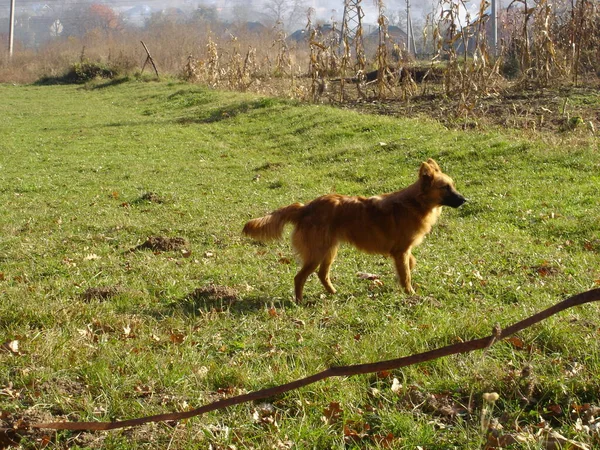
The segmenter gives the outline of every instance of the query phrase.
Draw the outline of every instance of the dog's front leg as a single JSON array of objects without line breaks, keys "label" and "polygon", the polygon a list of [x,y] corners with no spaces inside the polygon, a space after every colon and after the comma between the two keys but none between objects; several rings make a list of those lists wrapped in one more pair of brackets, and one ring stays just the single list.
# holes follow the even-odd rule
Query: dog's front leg
[{"label": "dog's front leg", "polygon": [[414,267],[415,262],[414,258],[411,253],[410,249],[403,252],[399,252],[392,255],[395,265],[399,281],[401,285],[408,294],[415,294],[415,292],[411,285],[411,268]]}]

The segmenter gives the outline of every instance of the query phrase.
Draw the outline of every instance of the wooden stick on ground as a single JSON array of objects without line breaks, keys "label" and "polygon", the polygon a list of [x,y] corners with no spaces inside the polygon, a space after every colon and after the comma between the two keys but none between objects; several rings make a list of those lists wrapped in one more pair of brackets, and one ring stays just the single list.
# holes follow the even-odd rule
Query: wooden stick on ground
[{"label": "wooden stick on ground", "polygon": [[201,415],[208,412],[251,401],[261,400],[312,384],[331,377],[343,377],[391,370],[416,364],[455,354],[465,353],[475,350],[485,349],[494,343],[541,321],[566,309],[583,304],[600,300],[600,289],[594,289],[566,299],[549,308],[504,329],[495,327],[491,336],[455,344],[418,354],[386,361],[346,366],[333,367],[305,378],[281,385],[217,401],[189,411],[169,413],[113,422],[59,422],[30,424],[30,428],[65,430],[91,431],[110,430],[140,425],[151,422],[170,421],[176,421]]},{"label": "wooden stick on ground", "polygon": [[147,57],[145,61],[141,70],[142,74],[149,60],[154,69],[157,78],[159,78],[159,74],[157,68],[151,55],[146,45],[142,40],[141,42],[147,54]]}]

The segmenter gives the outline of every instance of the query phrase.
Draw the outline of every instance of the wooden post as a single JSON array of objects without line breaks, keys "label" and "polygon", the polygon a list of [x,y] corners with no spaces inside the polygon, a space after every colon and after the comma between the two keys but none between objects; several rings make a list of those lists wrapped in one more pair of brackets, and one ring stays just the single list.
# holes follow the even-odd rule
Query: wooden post
[{"label": "wooden post", "polygon": [[141,72],[143,73],[144,70],[149,60],[150,62],[153,67],[156,74],[157,78],[159,78],[159,74],[157,68],[151,55],[147,47],[143,41],[141,41],[142,44],[147,54],[147,57],[143,65]]},{"label": "wooden post", "polygon": [[497,0],[491,0],[491,16],[492,36],[493,54],[495,58],[498,54],[498,36],[497,13]]},{"label": "wooden post", "polygon": [[9,31],[9,40],[8,44],[9,58],[12,58],[13,54],[14,36],[14,27],[15,5],[15,0],[11,0],[10,7]]}]

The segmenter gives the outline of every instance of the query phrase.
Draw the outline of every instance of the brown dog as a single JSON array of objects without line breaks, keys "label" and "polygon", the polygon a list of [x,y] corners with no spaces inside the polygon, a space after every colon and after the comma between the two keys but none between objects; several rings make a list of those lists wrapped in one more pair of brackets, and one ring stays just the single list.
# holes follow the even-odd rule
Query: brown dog
[{"label": "brown dog", "polygon": [[420,244],[440,215],[442,206],[459,207],[467,200],[456,190],[452,178],[442,173],[437,163],[431,158],[420,167],[418,180],[403,190],[367,198],[363,197],[332,194],[322,196],[305,205],[297,203],[281,208],[263,217],[251,220],[244,225],[243,233],[259,240],[265,241],[281,238],[285,223],[296,225],[292,235],[292,243],[303,264],[301,269],[295,277],[295,296],[297,302],[301,302],[305,283],[309,275],[319,268],[318,276],[325,289],[332,294],[336,292],[330,281],[329,272],[340,242],[348,242],[366,252],[392,256],[400,283],[408,294],[415,293],[411,285],[411,270],[416,263],[410,249]]}]

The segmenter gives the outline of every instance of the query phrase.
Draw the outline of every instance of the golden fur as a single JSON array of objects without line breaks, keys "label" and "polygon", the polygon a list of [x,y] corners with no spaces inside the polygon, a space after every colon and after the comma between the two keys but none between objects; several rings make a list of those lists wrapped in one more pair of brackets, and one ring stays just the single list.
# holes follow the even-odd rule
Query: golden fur
[{"label": "golden fur", "polygon": [[322,196],[305,205],[297,203],[281,208],[263,217],[251,220],[244,225],[243,233],[256,239],[264,241],[281,238],[284,225],[290,223],[295,225],[292,235],[292,243],[303,264],[295,279],[295,297],[297,302],[302,301],[304,285],[309,275],[318,269],[318,277],[328,292],[336,293],[328,274],[340,242],[347,242],[366,252],[385,255],[393,258],[400,283],[407,293],[413,294],[410,272],[416,262],[411,253],[412,248],[420,244],[439,217],[443,205],[459,207],[466,199],[456,191],[452,179],[443,173],[437,163],[431,158],[420,166],[418,181],[400,191],[371,197],[349,196],[330,194]]}]

